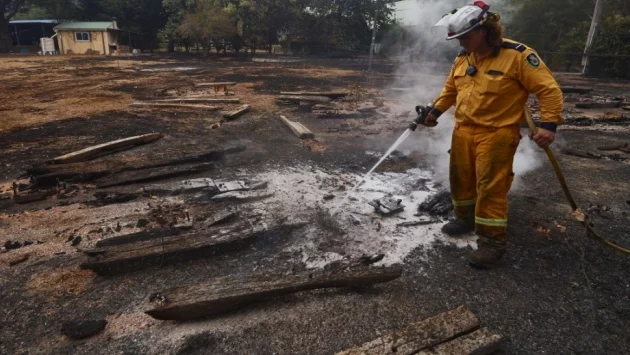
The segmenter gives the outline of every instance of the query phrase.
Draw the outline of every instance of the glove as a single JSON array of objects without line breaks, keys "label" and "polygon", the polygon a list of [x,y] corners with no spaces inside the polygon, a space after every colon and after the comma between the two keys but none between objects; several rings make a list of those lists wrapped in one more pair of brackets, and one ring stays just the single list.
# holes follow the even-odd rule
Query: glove
[{"label": "glove", "polygon": [[419,105],[415,108],[418,115],[414,122],[410,124],[409,128],[414,132],[418,125],[422,125],[426,127],[434,127],[438,124],[436,116],[430,113],[434,107],[432,105],[422,106]]}]

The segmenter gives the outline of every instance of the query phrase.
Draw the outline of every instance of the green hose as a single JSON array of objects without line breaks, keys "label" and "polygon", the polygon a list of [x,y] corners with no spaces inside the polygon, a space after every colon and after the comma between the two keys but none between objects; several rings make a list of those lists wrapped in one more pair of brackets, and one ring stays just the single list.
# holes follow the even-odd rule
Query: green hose
[{"label": "green hose", "polygon": [[[574,212],[578,210],[577,206],[568,188],[566,181],[556,158],[551,149],[548,147],[544,149],[552,165],[559,182],[571,207]],[[589,237],[593,238],[614,249],[625,254],[630,254],[630,249],[625,248],[601,236],[595,231],[592,228],[588,222],[588,216],[585,215],[584,221],[581,221],[585,228]],[[532,135],[536,134],[538,129],[533,120],[529,108],[525,107],[525,117]]]}]

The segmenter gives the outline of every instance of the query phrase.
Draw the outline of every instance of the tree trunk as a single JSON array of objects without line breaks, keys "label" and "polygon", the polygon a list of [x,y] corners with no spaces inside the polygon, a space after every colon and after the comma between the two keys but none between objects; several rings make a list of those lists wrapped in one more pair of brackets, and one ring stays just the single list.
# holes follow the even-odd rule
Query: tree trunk
[{"label": "tree trunk", "polygon": [[0,53],[7,53],[11,50],[12,46],[12,40],[11,36],[9,32],[9,20],[4,17],[4,14],[0,14]]}]

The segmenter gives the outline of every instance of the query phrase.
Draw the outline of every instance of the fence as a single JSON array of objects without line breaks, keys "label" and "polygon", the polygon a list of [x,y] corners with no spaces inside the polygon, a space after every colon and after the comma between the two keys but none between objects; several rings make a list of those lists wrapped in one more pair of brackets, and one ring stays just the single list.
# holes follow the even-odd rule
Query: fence
[{"label": "fence", "polygon": [[[586,74],[589,76],[602,77],[613,77],[617,78],[630,79],[630,55],[607,54],[589,53],[589,63]],[[584,54],[579,52],[539,52],[542,58],[549,67],[556,72],[583,73],[582,61]]]}]

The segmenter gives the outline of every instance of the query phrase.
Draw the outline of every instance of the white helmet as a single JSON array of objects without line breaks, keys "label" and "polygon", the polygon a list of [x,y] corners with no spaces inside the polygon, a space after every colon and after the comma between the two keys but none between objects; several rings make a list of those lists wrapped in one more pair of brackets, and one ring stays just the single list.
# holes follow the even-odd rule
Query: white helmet
[{"label": "white helmet", "polygon": [[468,5],[458,9],[456,9],[442,18],[435,26],[447,27],[448,31],[447,41],[458,38],[468,33],[482,25],[491,18],[494,18],[498,22],[498,14],[491,13],[489,12],[490,6],[481,1],[475,1],[473,5]]}]

